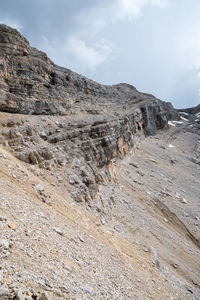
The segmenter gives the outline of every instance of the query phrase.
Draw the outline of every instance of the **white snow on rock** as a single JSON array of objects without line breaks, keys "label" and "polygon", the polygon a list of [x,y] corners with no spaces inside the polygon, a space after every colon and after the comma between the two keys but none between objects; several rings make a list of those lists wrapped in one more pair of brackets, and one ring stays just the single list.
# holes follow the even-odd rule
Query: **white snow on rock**
[{"label": "white snow on rock", "polygon": [[185,121],[187,121],[189,120],[181,116],[180,118]]},{"label": "white snow on rock", "polygon": [[173,126],[175,127],[176,125],[171,122],[173,121],[168,121],[168,125]]},{"label": "white snow on rock", "polygon": [[174,124],[183,124],[183,122],[181,121],[173,121]]}]

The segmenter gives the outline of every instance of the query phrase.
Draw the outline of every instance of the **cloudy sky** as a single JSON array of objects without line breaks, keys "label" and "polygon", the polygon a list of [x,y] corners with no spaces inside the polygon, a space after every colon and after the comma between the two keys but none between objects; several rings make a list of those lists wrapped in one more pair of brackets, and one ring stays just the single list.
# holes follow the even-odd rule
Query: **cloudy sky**
[{"label": "cloudy sky", "polygon": [[55,63],[71,69],[103,84],[113,84],[121,82],[126,82],[135,86],[138,90],[151,93],[163,100],[172,102],[176,108],[193,106],[200,103],[200,0],[194,0],[61,0],[0,0],[0,22],[16,28],[30,41],[31,45],[46,52]]}]

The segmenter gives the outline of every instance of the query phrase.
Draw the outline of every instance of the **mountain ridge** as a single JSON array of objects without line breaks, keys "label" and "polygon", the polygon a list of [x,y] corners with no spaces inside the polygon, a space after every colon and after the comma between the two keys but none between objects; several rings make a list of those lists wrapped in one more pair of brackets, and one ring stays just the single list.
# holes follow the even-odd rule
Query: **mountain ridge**
[{"label": "mountain ridge", "polygon": [[128,84],[119,84],[111,86],[101,85],[68,69],[57,66],[42,52],[30,46],[28,41],[17,31],[5,25],[0,25],[0,217],[0,227],[3,235],[0,241],[1,258],[0,273],[0,300],[25,299],[53,300],[58,299],[110,299],[184,299],[199,299],[200,245],[199,227],[200,141],[200,116],[198,107],[191,110],[175,110],[171,104],[160,100],[149,94],[141,93],[134,87]]}]

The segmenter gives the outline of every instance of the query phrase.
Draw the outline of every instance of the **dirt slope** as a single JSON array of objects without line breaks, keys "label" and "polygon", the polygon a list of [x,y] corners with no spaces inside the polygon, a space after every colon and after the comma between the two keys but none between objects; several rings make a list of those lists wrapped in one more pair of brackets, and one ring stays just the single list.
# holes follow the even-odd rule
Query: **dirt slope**
[{"label": "dirt slope", "polygon": [[[1,146],[0,153],[0,185],[1,271],[0,279],[2,284],[6,284],[10,291],[24,291],[31,296],[37,295],[37,300],[42,292],[48,291],[47,299],[93,299],[199,299],[199,274],[200,270],[199,233],[199,204],[200,166],[191,160],[198,145],[191,147],[191,141],[199,143],[199,136],[184,129],[190,125],[184,120],[184,124],[173,126],[154,137],[150,137],[143,140],[134,154],[128,156],[117,164],[115,171],[115,179],[111,184],[99,186],[99,199],[102,203],[100,210],[86,209],[84,205],[79,205],[72,200],[68,194],[62,192],[48,176],[48,171],[31,166],[16,159],[6,148]],[[39,194],[44,188],[46,202]]]}]

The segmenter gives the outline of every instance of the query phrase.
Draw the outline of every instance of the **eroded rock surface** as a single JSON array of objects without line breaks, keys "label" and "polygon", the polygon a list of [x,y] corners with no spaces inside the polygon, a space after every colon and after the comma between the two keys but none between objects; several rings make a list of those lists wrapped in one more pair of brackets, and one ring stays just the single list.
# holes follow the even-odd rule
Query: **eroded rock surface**
[{"label": "eroded rock surface", "polygon": [[120,84],[112,86],[101,85],[69,70],[55,65],[44,53],[30,46],[27,40],[16,31],[4,25],[0,25],[0,111],[16,114],[3,121],[0,140],[9,147],[16,157],[25,162],[48,169],[57,168],[66,170],[66,176],[63,180],[69,182],[73,191],[74,198],[79,201],[95,199],[98,188],[98,184],[110,180],[112,176],[113,165],[118,158],[122,158],[137,146],[137,141],[145,135],[155,134],[158,129],[166,128],[168,120],[172,118],[177,118],[178,114],[173,108],[171,104],[163,102],[148,94],[138,92],[135,87],[127,84]]}]

